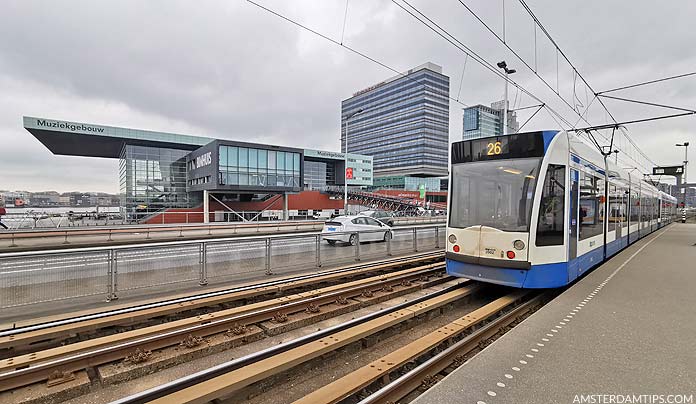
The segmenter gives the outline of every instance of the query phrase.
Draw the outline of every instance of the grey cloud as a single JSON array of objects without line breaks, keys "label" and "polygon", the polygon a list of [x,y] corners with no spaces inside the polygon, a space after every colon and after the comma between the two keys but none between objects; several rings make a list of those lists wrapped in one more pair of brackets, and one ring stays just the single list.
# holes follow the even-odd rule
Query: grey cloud
[{"label": "grey cloud", "polygon": [[[55,2],[5,1],[0,19],[0,75],[41,91],[22,95],[22,105],[0,110],[0,139],[16,153],[32,153],[34,159],[56,165],[53,172],[80,173],[72,170],[90,163],[99,169],[86,174],[85,186],[101,187],[98,175],[112,175],[113,192],[116,181],[109,162],[53,157],[17,125],[23,115],[42,115],[79,121],[97,118],[107,124],[171,131],[191,130],[201,135],[331,149],[338,148],[340,101],[357,90],[394,75],[388,71],[243,2],[148,2],[126,1],[117,3],[80,1]],[[527,0],[569,56],[597,90],[688,70],[696,66],[696,55],[688,50],[696,38],[691,19],[696,13],[696,4],[689,2],[632,2]],[[429,60],[442,65],[451,80],[451,92],[456,96],[465,56],[388,1],[351,0],[345,38],[346,43],[397,68],[404,70]],[[492,63],[504,58],[519,70],[514,78],[574,122],[570,111],[465,11],[456,0],[440,2],[417,1],[413,3]],[[340,40],[344,1],[288,2],[271,0],[261,2]],[[672,143],[694,135],[688,130],[692,119],[668,121],[632,128],[633,137],[656,161],[668,163],[678,158]],[[469,59],[460,96],[466,104],[489,103],[503,96],[503,83]],[[534,54],[532,24],[515,1],[508,1],[506,33],[509,43],[530,61]],[[685,106],[695,105],[696,78],[635,93],[645,99]],[[497,33],[501,33],[500,2],[467,1]],[[555,85],[555,55],[539,35],[539,72]],[[38,187],[41,175],[29,176],[21,161],[0,161],[0,169]],[[607,103],[618,118],[629,118],[658,112],[619,102]],[[560,65],[560,92],[569,100],[573,95],[573,77],[567,66]],[[461,132],[461,105],[451,103],[451,138],[456,140]],[[556,128],[553,119],[541,113],[525,129]],[[595,104],[590,112],[591,122],[602,121],[603,113]],[[50,182],[69,187],[74,180],[55,176]],[[654,144],[655,132],[666,142],[664,147]],[[584,91],[578,87],[578,96],[585,104]],[[533,104],[527,95],[518,104]],[[0,98],[11,103],[12,95]]]}]

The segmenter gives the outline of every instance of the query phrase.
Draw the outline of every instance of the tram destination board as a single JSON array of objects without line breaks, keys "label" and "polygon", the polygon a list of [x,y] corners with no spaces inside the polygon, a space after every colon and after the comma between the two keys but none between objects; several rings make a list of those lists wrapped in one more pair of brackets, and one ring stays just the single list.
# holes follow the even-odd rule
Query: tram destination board
[{"label": "tram destination board", "polygon": [[534,157],[541,157],[544,153],[544,141],[542,132],[535,132],[531,133],[516,134],[478,139],[458,142],[452,144],[452,164],[489,160]]},{"label": "tram destination board", "polygon": [[685,166],[682,165],[678,166],[655,167],[653,169],[653,175],[665,175],[680,176],[684,174],[684,167]]}]

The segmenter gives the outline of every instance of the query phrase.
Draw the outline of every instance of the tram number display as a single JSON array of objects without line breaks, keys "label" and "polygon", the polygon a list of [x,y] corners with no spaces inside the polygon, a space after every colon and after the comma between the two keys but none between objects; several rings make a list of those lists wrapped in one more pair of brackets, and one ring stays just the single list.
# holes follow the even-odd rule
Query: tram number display
[{"label": "tram number display", "polygon": [[472,151],[474,155],[484,159],[491,158],[501,157],[509,152],[509,139],[502,137],[497,137],[499,138],[483,139],[472,142]]},{"label": "tram number display", "polygon": [[498,141],[494,142],[491,142],[487,143],[487,155],[489,156],[498,155],[502,153],[502,142]]},{"label": "tram number display", "polygon": [[535,157],[543,156],[544,152],[544,140],[542,132],[530,132],[532,133],[515,134],[479,139],[475,139],[452,143],[452,164],[456,164],[475,161]]}]

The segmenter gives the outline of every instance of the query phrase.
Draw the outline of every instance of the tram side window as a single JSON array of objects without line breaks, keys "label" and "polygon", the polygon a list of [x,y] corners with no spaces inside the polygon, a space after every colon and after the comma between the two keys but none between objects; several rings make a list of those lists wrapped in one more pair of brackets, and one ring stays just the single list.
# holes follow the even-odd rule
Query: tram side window
[{"label": "tram side window", "polygon": [[641,222],[647,222],[649,219],[649,212],[648,197],[646,196],[641,195],[640,201],[641,209]]},{"label": "tram side window", "polygon": [[630,221],[633,225],[634,224],[639,221],[640,207],[640,205],[638,195],[636,191],[631,191],[630,212]]},{"label": "tram side window", "polygon": [[625,221],[625,209],[623,203],[623,190],[615,185],[613,184],[609,184],[609,215],[608,219],[609,223],[608,227],[608,231],[613,231],[622,226],[621,222]]},{"label": "tram side window", "polygon": [[580,197],[579,210],[580,222],[579,239],[583,240],[603,233],[604,201],[603,202],[604,185],[604,181],[590,174],[582,173],[580,185]]},{"label": "tram side window", "polygon": [[536,246],[543,246],[562,245],[564,241],[564,220],[565,182],[566,176],[565,166],[550,164],[547,171],[543,187],[541,199],[537,226],[536,241]]}]

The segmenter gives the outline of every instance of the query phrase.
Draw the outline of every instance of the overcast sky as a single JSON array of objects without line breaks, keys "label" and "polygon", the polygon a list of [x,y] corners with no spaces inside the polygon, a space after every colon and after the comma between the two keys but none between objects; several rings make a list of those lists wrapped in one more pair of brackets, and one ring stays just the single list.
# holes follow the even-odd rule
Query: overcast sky
[{"label": "overcast sky", "polygon": [[[339,150],[340,102],[356,91],[394,75],[389,70],[275,17],[245,1],[121,1],[117,2],[4,0],[0,9],[0,189],[118,192],[118,161],[53,155],[22,127],[22,115],[329,150]],[[696,1],[576,1],[526,0],[573,63],[596,91],[656,78],[696,70],[695,31]],[[388,0],[349,0],[343,43],[402,71],[428,61],[439,64],[450,78],[450,95],[467,105],[488,104],[503,97],[503,81],[475,62],[464,54]],[[512,78],[575,124],[579,118],[456,0],[408,1],[493,65],[502,58],[519,71]],[[517,0],[505,0],[505,32],[507,43],[556,88],[556,52],[538,31],[535,63],[534,25]],[[696,118],[689,117],[629,126],[630,136],[658,165],[680,164],[684,151],[673,144],[690,140],[696,145]],[[341,42],[346,0],[257,1]],[[696,108],[696,76],[614,94],[689,108]],[[561,57],[558,67],[558,89],[567,101],[582,110],[592,98]],[[464,0],[497,34],[502,36],[502,1]],[[672,112],[609,100],[605,103],[619,122]],[[462,104],[450,102],[450,140],[462,138]],[[544,110],[531,120],[524,130],[560,128]],[[592,124],[606,123],[607,116],[595,100],[587,115]],[[518,106],[532,105],[537,102],[511,88],[510,100]],[[621,166],[636,166],[637,153],[620,154]],[[696,147],[689,173],[696,181]],[[630,149],[625,139],[618,139],[621,149]],[[520,113],[522,123],[533,110]]]}]

